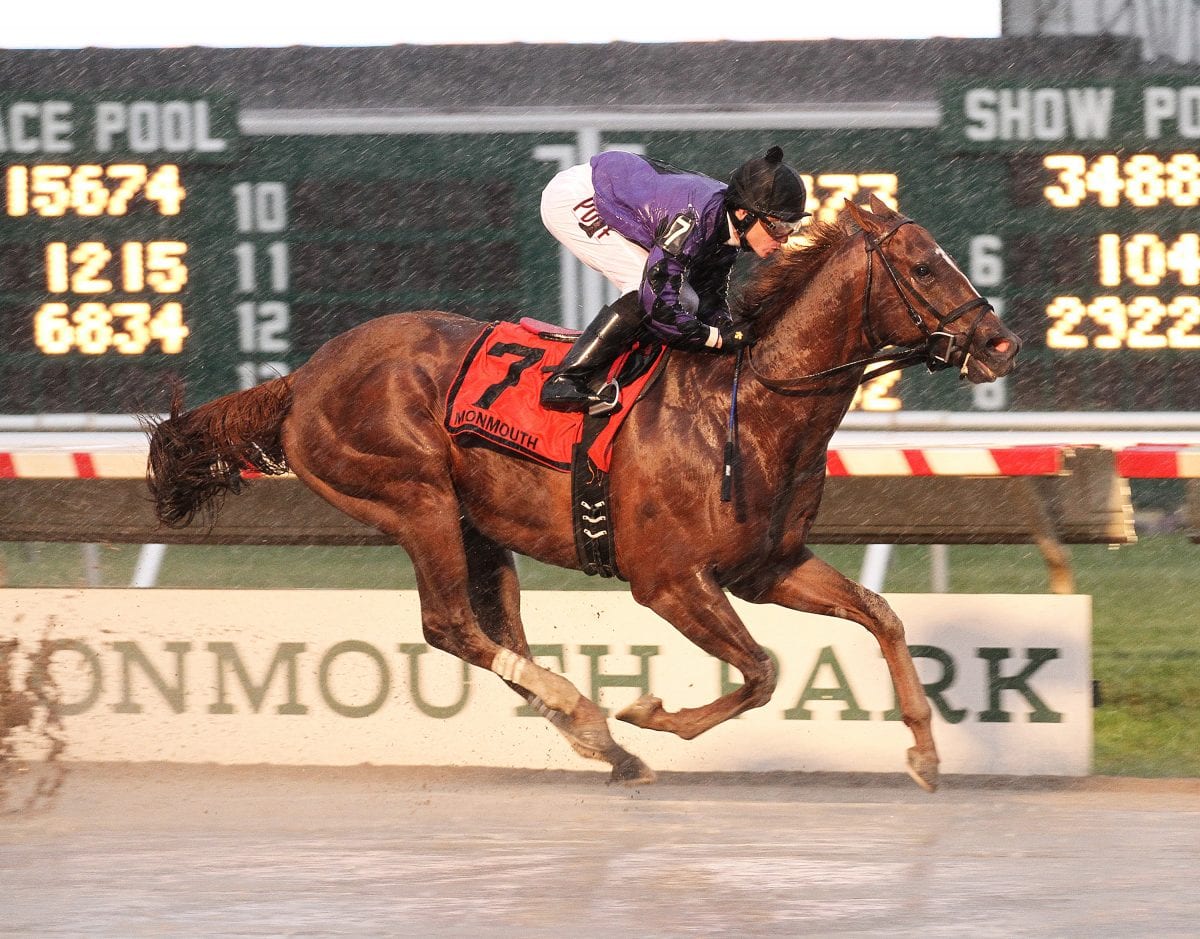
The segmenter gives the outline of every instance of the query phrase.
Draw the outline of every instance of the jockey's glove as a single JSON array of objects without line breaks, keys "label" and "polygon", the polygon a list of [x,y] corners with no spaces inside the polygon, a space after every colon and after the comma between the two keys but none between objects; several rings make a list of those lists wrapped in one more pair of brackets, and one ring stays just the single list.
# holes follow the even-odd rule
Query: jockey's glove
[{"label": "jockey's glove", "polygon": [[748,345],[752,342],[750,331],[743,326],[732,324],[718,328],[719,341],[714,351],[725,353],[732,353]]}]

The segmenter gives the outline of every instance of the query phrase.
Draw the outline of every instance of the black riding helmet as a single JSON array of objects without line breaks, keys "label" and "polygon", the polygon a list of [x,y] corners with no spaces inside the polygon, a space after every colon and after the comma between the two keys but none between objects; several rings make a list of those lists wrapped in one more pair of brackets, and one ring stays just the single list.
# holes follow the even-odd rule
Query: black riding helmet
[{"label": "black riding helmet", "polygon": [[[750,159],[741,165],[731,176],[726,196],[726,203],[738,232],[742,236],[760,218],[773,218],[794,224],[810,214],[805,211],[807,193],[803,180],[797,171],[783,161],[783,151],[779,146],[772,146],[763,157]],[[746,218],[738,221],[732,211],[740,207],[749,213]]]}]

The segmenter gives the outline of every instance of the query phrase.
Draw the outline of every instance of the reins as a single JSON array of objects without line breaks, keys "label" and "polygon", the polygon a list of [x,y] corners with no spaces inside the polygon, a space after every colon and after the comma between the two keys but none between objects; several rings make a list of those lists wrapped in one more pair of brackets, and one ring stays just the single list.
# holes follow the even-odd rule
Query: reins
[{"label": "reins", "polygon": [[721,502],[731,501],[738,456],[738,434],[737,399],[742,363],[747,349],[743,348],[737,350],[732,384],[730,413],[727,425],[727,438],[724,450],[724,462],[722,474],[721,495]]}]

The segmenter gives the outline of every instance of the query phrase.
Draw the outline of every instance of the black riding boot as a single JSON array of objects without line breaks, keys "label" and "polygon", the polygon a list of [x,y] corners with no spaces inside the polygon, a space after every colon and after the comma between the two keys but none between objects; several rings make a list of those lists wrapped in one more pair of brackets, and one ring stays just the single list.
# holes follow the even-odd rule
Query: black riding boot
[{"label": "black riding boot", "polygon": [[619,390],[613,382],[597,389],[598,379],[602,379],[611,363],[636,339],[643,325],[638,292],[629,292],[602,309],[574,343],[563,361],[545,383],[539,398],[543,407],[558,411],[586,411],[592,414],[604,414],[616,408]]}]

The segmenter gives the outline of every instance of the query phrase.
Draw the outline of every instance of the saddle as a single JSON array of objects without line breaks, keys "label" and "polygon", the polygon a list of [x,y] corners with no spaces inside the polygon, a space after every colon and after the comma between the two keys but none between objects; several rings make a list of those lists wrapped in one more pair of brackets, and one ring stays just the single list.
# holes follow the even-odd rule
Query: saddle
[{"label": "saddle", "polygon": [[547,410],[540,405],[540,391],[549,373],[560,364],[580,332],[526,318],[517,323],[496,321],[486,326],[466,354],[447,396],[444,425],[460,446],[484,446],[572,475],[572,498],[576,548],[584,572],[593,575],[622,577],[617,569],[608,506],[608,486],[615,438],[636,401],[659,373],[666,357],[664,345],[640,341],[613,362],[607,377],[619,389],[617,410],[598,416]]}]

